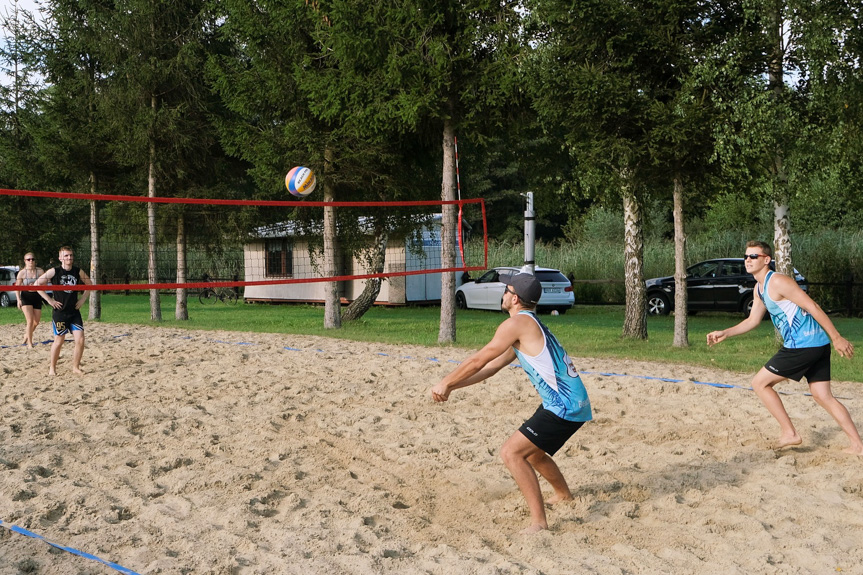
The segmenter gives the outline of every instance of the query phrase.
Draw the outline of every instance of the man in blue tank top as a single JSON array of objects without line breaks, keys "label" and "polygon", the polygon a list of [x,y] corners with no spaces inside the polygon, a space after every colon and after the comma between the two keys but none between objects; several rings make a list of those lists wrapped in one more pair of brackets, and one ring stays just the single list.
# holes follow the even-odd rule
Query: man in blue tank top
[{"label": "man in blue tank top", "polygon": [[451,392],[483,381],[518,359],[542,399],[542,406],[501,446],[500,455],[526,500],[530,511],[531,523],[522,533],[534,533],[548,528],[543,498],[536,472],[540,473],[554,489],[554,496],[548,500],[549,504],[572,499],[570,489],[552,457],[583,424],[592,419],[591,405],[580,377],[570,359],[557,340],[535,315],[535,309],[543,290],[539,281],[533,274],[522,273],[500,279],[507,283],[501,306],[511,316],[501,324],[488,344],[463,362],[430,391],[435,402],[447,401]]},{"label": "man in blue tank top", "polygon": [[779,448],[802,444],[802,439],[794,427],[774,386],[785,379],[799,380],[806,377],[812,396],[834,419],[849,438],[851,445],[845,452],[856,455],[863,455],[863,442],[847,408],[832,395],[830,367],[831,342],[841,356],[851,358],[854,353],[853,344],[841,336],[827,315],[790,277],[772,271],[769,267],[772,255],[771,247],[764,242],[749,241],[746,248],[745,267],[757,280],[756,294],[750,316],[738,325],[725,330],[711,332],[707,336],[707,343],[712,346],[729,337],[748,332],[759,325],[766,310],[783,339],[782,347],[753,378],[752,387],[773,417],[779,422],[781,433],[777,444]]}]

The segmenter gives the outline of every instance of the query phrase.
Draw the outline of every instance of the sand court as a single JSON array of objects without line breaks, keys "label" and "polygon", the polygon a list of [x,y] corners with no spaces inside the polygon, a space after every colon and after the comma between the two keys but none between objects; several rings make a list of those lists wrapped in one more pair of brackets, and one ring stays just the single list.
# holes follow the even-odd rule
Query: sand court
[{"label": "sand court", "polygon": [[[498,456],[500,445],[540,403],[521,368],[506,368],[487,383],[454,392],[447,404],[433,404],[428,389],[469,354],[469,350],[361,343],[303,336],[197,331],[88,323],[83,377],[71,374],[71,343],[62,353],[56,378],[47,376],[49,345],[0,349],[0,561],[0,574],[116,574],[119,570],[10,530],[12,524],[137,573],[245,575],[258,574],[386,574],[863,573],[863,460],[843,454],[846,437],[805,392],[806,384],[782,384],[786,405],[805,442],[800,448],[772,451],[778,427],[748,387],[750,374],[653,363],[574,358],[592,399],[595,417],[555,457],[576,498],[548,511],[550,530],[531,537],[514,535],[527,524],[527,506]],[[859,422],[863,417],[862,384],[834,382],[834,390]],[[0,326],[0,344],[18,344],[22,326]],[[714,382],[737,387],[722,388],[694,382]],[[40,325],[36,339],[49,339]]]}]

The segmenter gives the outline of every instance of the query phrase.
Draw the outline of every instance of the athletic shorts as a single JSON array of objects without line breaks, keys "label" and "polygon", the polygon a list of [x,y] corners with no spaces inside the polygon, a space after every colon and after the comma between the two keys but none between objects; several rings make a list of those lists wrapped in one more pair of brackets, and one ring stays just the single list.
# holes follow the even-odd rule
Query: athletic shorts
[{"label": "athletic shorts", "polygon": [[19,292],[19,296],[21,300],[22,306],[31,306],[35,309],[41,309],[44,300],[42,298],[37,292],[29,291],[27,292]]},{"label": "athletic shorts", "polygon": [[767,370],[795,381],[800,381],[804,376],[809,383],[831,381],[831,344],[818,347],[788,349],[783,346],[764,366]]},{"label": "athletic shorts", "polygon": [[73,313],[59,313],[55,312],[52,319],[53,332],[55,336],[64,335],[77,331],[83,331],[83,320],[79,310],[77,310]]},{"label": "athletic shorts", "polygon": [[554,414],[541,405],[536,411],[518,430],[535,445],[548,454],[553,456],[566,442],[572,435],[582,427],[585,422],[577,422],[566,420]]}]

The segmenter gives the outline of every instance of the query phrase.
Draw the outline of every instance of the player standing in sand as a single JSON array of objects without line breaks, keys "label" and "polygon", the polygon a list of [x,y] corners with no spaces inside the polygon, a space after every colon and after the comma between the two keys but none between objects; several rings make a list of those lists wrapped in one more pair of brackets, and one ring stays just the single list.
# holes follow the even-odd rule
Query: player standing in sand
[{"label": "player standing in sand", "polygon": [[[25,317],[26,326],[23,344],[31,348],[33,347],[33,335],[41,319],[42,299],[37,292],[30,291],[22,291],[18,293],[18,308],[21,309]],[[41,268],[37,267],[35,261],[35,256],[31,251],[24,255],[25,267],[18,272],[16,279],[15,285],[24,286],[34,285],[37,280],[44,272]]]},{"label": "player standing in sand", "polygon": [[[53,297],[44,291],[39,291],[40,296],[53,308],[52,317],[54,337],[50,357],[49,375],[56,375],[56,366],[66,335],[71,333],[75,343],[72,366],[73,373],[83,374],[80,365],[85,345],[82,316],[80,310],[86,298],[86,291],[73,291],[54,288]],[[36,285],[72,286],[81,284],[92,285],[90,278],[81,269],[74,265],[74,256],[72,248],[65,246],[59,249],[60,266],[49,269],[36,281]]]},{"label": "player standing in sand", "polygon": [[552,457],[583,424],[592,419],[591,406],[584,386],[570,359],[554,336],[536,317],[535,309],[543,290],[539,280],[531,274],[521,273],[500,279],[507,283],[501,306],[511,316],[502,323],[489,343],[462,363],[432,388],[431,395],[435,402],[447,401],[451,392],[483,381],[518,359],[542,399],[542,406],[501,446],[500,455],[526,500],[530,511],[531,525],[521,533],[534,533],[548,528],[543,498],[536,472],[540,473],[553,487],[554,495],[547,503],[552,504],[573,498],[568,485]]},{"label": "player standing in sand", "polygon": [[846,407],[834,397],[831,391],[831,342],[841,356],[851,358],[854,353],[853,344],[841,336],[827,315],[797,284],[792,278],[768,269],[773,252],[766,242],[749,241],[746,248],[745,263],[746,271],[754,276],[757,282],[756,290],[758,297],[754,298],[752,310],[748,318],[729,329],[711,332],[707,336],[707,342],[711,347],[729,337],[748,332],[759,325],[766,311],[770,314],[772,321],[784,339],[782,347],[753,378],[752,387],[767,409],[780,425],[781,434],[777,444],[779,448],[802,444],[802,439],[794,427],[774,386],[785,379],[799,380],[806,376],[812,396],[816,402],[830,414],[849,438],[851,445],[845,452],[863,456],[863,441]]}]

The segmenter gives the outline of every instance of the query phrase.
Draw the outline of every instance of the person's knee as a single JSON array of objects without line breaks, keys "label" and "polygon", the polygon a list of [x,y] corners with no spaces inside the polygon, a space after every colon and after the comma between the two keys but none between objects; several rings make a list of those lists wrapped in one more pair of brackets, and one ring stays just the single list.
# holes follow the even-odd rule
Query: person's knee
[{"label": "person's knee", "polygon": [[814,400],[820,405],[824,405],[835,400],[835,398],[830,390],[829,386],[824,386],[813,384],[815,385],[810,385],[810,392]]},{"label": "person's knee", "polygon": [[501,448],[500,453],[500,457],[504,463],[508,467],[517,462],[526,460],[527,458],[525,454],[521,452],[513,442],[507,440]]},{"label": "person's knee", "polygon": [[510,445],[508,441],[500,448],[499,456],[503,462],[507,465],[514,459],[515,455],[515,451]]}]

